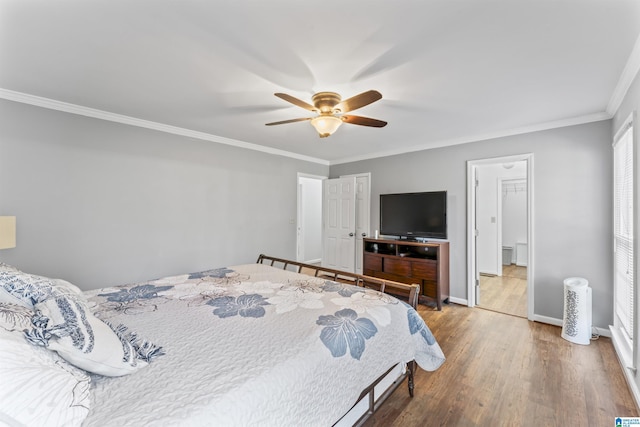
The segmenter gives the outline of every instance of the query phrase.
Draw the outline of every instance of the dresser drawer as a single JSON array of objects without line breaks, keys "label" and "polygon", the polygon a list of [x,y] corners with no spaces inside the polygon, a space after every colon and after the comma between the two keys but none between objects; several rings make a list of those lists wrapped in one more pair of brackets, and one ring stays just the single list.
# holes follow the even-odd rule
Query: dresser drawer
[{"label": "dresser drawer", "polygon": [[437,261],[425,260],[420,262],[411,262],[412,266],[411,275],[417,277],[427,280],[437,280]]},{"label": "dresser drawer", "polygon": [[370,270],[374,270],[381,271],[382,269],[382,258],[379,256],[374,255],[370,255],[365,253],[364,256],[364,264],[363,269]]},{"label": "dresser drawer", "polygon": [[376,277],[384,279],[402,283],[410,284],[419,282],[412,278],[407,276],[388,273],[383,272],[379,272],[373,277]]},{"label": "dresser drawer", "polygon": [[422,291],[421,289],[422,294],[432,298],[437,298],[437,282],[435,281],[429,281],[425,280],[424,282],[423,280]]},{"label": "dresser drawer", "polygon": [[407,276],[411,276],[411,264],[409,261],[396,259],[392,258],[385,258],[383,265],[383,271],[386,273],[407,277]]}]

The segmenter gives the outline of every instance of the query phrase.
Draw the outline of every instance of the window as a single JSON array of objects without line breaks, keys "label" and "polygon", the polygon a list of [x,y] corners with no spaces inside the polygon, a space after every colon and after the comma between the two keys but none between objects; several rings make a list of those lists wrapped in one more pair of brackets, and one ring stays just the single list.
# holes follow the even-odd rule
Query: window
[{"label": "window", "polygon": [[614,328],[622,338],[620,344],[626,347],[623,352],[625,363],[630,367],[634,367],[633,347],[634,333],[634,319],[637,314],[634,307],[634,178],[634,151],[633,122],[630,118],[616,135],[613,146],[614,162]]}]

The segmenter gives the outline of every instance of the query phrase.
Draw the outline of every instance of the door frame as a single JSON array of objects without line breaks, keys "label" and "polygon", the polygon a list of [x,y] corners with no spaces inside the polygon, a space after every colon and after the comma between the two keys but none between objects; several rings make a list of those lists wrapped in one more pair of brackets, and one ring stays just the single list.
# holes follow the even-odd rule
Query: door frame
[{"label": "door frame", "polygon": [[527,242],[528,246],[527,261],[527,319],[534,321],[534,292],[535,288],[534,275],[534,170],[534,153],[526,153],[517,155],[471,160],[467,161],[467,280],[467,306],[476,307],[476,289],[478,273],[476,242],[477,238],[476,231],[476,173],[479,166],[499,164],[526,160],[527,170]]}]

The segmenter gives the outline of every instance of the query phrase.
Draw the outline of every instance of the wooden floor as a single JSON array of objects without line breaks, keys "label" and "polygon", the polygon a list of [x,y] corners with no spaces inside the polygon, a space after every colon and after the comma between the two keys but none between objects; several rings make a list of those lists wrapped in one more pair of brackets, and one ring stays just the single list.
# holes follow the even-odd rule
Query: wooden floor
[{"label": "wooden floor", "polygon": [[441,368],[434,372],[425,372],[418,368],[414,398],[410,398],[405,384],[401,385],[365,426],[400,426],[404,427],[445,426],[598,426],[615,426],[614,417],[638,417],[639,413],[625,381],[610,339],[603,337],[586,346],[570,343],[560,337],[561,328],[491,311],[451,304],[444,306],[442,311],[436,311],[429,307],[420,306],[418,310],[434,333],[447,359]]},{"label": "wooden floor", "polygon": [[503,276],[480,276],[480,300],[478,306],[482,308],[525,318],[527,317],[527,271],[526,267],[517,266],[513,264],[508,266],[503,266]]}]

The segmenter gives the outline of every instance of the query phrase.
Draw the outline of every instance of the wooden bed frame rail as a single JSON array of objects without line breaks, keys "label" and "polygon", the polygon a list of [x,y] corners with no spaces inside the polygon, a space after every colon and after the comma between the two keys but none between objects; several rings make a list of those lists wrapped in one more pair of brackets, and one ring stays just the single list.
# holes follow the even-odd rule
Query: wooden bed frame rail
[{"label": "wooden bed frame rail", "polygon": [[406,284],[364,275],[332,269],[316,265],[308,264],[260,254],[256,263],[264,264],[283,269],[336,281],[348,282],[358,286],[374,289],[381,292],[403,297],[407,298],[410,305],[416,310],[421,287],[417,284]]},{"label": "wooden bed frame rail", "polygon": [[[351,283],[355,285],[370,288],[385,293],[407,298],[410,305],[416,310],[421,287],[417,284],[409,285],[388,280],[323,267],[260,254],[257,260],[258,264],[267,264],[274,267],[335,281]],[[368,397],[368,409],[354,425],[362,426],[407,377],[410,397],[414,396],[414,374],[416,367],[416,361],[410,361],[404,374],[400,376],[376,399],[375,388],[395,366],[390,368],[370,385],[363,390],[354,407],[364,399]]]}]

